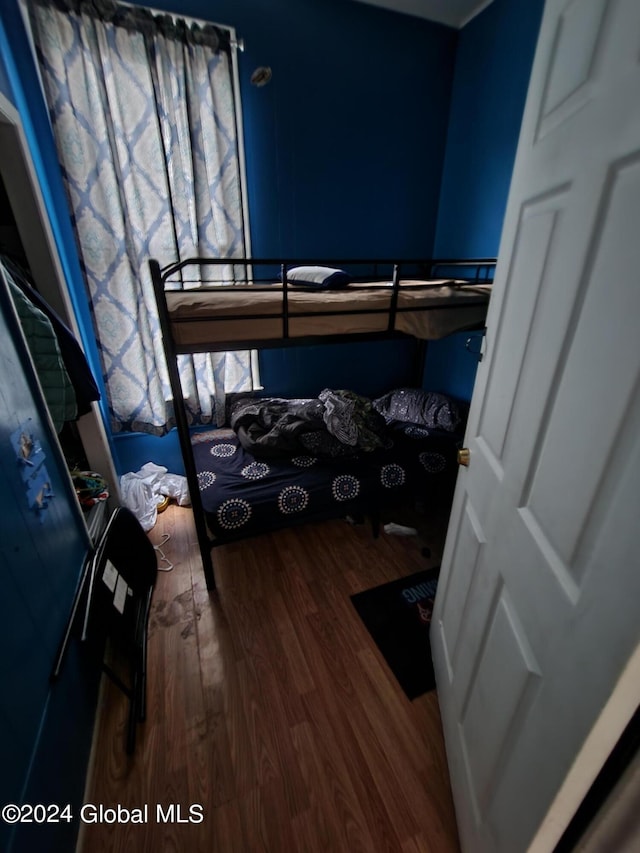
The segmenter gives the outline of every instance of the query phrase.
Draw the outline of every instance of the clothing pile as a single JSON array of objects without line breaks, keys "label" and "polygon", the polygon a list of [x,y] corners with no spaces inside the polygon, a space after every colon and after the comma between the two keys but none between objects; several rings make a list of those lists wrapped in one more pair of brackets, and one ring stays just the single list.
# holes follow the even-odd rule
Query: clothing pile
[{"label": "clothing pile", "polygon": [[388,446],[389,442],[384,418],[375,410],[372,401],[351,391],[324,389],[316,399],[250,398],[238,400],[231,408],[231,425],[243,447],[257,457],[277,457],[306,453],[328,458],[349,457]]}]

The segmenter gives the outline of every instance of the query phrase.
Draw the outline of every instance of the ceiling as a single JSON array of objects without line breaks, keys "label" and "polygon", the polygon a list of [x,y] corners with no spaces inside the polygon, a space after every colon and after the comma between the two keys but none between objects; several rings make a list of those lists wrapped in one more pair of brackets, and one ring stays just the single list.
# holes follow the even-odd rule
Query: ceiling
[{"label": "ceiling", "polygon": [[364,2],[394,11],[419,17],[458,28],[462,27],[477,14],[490,4],[493,0],[358,0]]}]

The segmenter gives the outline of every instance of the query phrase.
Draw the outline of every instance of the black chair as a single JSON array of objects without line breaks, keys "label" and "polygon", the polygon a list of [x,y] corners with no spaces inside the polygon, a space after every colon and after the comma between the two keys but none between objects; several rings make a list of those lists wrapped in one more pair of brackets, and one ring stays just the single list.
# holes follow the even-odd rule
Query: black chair
[{"label": "black chair", "polygon": [[[153,546],[133,513],[125,507],[118,507],[111,516],[96,549],[92,565],[83,638],[95,645],[104,671],[130,700],[126,745],[129,755],[135,750],[136,724],[146,719],[146,680],[147,632],[151,601],[157,575],[157,557]],[[116,668],[128,669],[128,684],[118,672]]]}]

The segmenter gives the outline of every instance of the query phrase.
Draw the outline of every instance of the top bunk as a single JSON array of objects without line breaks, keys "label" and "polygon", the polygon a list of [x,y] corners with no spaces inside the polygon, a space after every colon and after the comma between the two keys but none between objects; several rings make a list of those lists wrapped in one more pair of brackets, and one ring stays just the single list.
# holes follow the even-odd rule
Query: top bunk
[{"label": "top bunk", "polygon": [[193,258],[162,267],[155,259],[149,262],[164,337],[169,335],[176,353],[191,353],[408,336],[423,340],[438,339],[458,331],[481,328],[485,321],[496,260],[491,258],[457,260],[297,261],[247,258]]}]

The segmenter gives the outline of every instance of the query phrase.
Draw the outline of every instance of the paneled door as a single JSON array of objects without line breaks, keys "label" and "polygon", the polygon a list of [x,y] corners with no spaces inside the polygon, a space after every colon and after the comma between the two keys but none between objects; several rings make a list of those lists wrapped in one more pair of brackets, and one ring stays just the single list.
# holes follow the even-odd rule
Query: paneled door
[{"label": "paneled door", "polygon": [[462,847],[469,853],[551,851],[640,699],[640,40],[640,2],[630,0],[547,0],[529,91],[507,209],[485,341],[467,428],[468,467],[460,469],[431,632],[438,690]]}]

